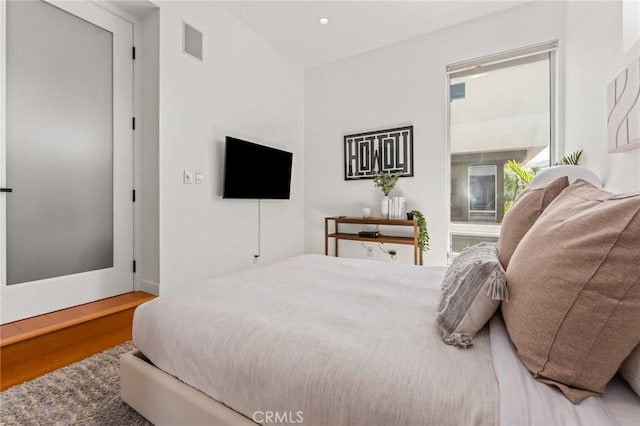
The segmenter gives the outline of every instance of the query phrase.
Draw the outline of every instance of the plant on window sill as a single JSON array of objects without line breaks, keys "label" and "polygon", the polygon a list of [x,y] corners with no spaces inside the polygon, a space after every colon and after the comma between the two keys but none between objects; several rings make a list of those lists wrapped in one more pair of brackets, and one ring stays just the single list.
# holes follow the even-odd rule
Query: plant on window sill
[{"label": "plant on window sill", "polygon": [[583,149],[574,152],[563,157],[561,161],[556,163],[556,165],[579,165],[583,151]]},{"label": "plant on window sill", "polygon": [[[505,197],[504,204],[504,213],[506,214],[515,200],[529,185],[534,177],[541,169],[538,167],[532,167],[529,171],[514,160],[511,160],[506,163],[507,168],[504,175],[504,185],[505,189],[504,193]],[[569,154],[563,157],[560,162],[556,162],[555,165],[579,165],[583,151],[584,150],[580,149]]]}]

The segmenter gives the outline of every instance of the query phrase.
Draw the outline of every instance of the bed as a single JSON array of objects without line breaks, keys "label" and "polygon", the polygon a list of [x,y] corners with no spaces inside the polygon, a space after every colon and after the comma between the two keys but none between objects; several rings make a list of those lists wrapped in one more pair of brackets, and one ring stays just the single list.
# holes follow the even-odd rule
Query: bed
[{"label": "bed", "polygon": [[466,350],[443,344],[434,317],[446,268],[394,264],[360,259],[337,258],[308,254],[192,285],[180,295],[162,296],[137,308],[134,318],[133,341],[138,350],[121,357],[121,391],[123,400],[155,424],[213,424],[402,425],[637,425],[640,414],[640,400],[623,379],[614,377],[602,398],[588,398],[575,406],[555,388],[536,381],[518,359],[499,312],[473,339],[473,347]]},{"label": "bed", "polygon": [[[327,425],[350,424],[415,424],[420,419],[429,419],[432,425],[452,421],[458,424],[497,424],[497,383],[492,375],[488,332],[478,337],[475,351],[459,351],[438,342],[439,331],[434,323],[435,303],[427,305],[424,300],[437,300],[443,268],[423,268],[313,255],[302,255],[270,265],[199,284],[188,293],[141,307],[134,319],[134,343],[155,365],[251,419],[255,412],[303,413],[305,423]],[[456,363],[456,375],[438,374],[451,363]],[[444,401],[437,396],[455,390],[459,397]],[[214,378],[201,370],[202,364],[217,372]],[[188,324],[205,324],[205,328],[184,326]]]}]

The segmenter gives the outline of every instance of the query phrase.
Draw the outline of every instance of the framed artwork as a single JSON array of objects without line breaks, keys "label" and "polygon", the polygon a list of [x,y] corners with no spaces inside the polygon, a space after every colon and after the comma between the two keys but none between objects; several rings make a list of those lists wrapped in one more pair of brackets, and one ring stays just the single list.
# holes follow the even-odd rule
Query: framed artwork
[{"label": "framed artwork", "polygon": [[640,147],[640,58],[637,58],[607,86],[607,129],[608,153],[622,152]]},{"label": "framed artwork", "polygon": [[397,173],[404,177],[413,177],[413,126],[378,130],[363,133],[344,135],[344,180],[372,179],[378,171]]}]

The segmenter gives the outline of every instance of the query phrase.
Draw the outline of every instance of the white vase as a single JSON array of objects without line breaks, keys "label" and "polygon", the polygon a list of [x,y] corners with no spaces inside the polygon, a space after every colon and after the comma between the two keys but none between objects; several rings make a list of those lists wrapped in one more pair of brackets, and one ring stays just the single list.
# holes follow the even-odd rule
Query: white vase
[{"label": "white vase", "polygon": [[388,196],[384,196],[381,202],[381,217],[384,218],[388,218],[389,216],[389,202],[390,200]]},{"label": "white vase", "polygon": [[405,212],[405,197],[394,197],[390,199],[389,218],[392,219],[400,219],[404,218]]}]

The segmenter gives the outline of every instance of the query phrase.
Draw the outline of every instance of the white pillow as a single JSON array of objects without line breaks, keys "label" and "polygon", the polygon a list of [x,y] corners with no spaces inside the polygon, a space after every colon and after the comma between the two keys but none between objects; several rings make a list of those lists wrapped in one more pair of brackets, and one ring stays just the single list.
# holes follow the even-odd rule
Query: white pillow
[{"label": "white pillow", "polygon": [[619,369],[620,374],[630,385],[636,393],[640,396],[640,345],[639,343],[630,354],[624,361]]},{"label": "white pillow", "polygon": [[508,299],[508,295],[505,283],[505,274],[497,255],[497,245],[493,243],[482,242],[473,246],[465,248],[448,268],[442,283],[442,291],[438,305],[436,319],[443,334],[443,342],[447,344],[465,348],[472,345],[472,339],[475,335],[489,320],[500,305],[500,301]]}]

